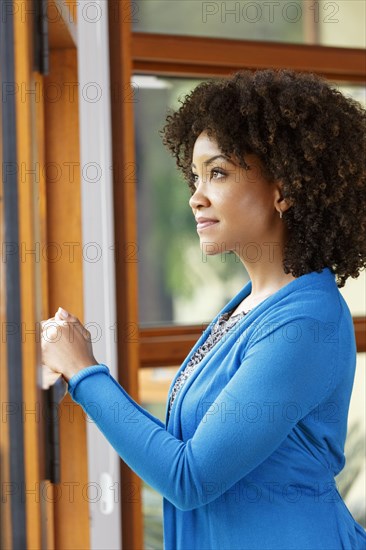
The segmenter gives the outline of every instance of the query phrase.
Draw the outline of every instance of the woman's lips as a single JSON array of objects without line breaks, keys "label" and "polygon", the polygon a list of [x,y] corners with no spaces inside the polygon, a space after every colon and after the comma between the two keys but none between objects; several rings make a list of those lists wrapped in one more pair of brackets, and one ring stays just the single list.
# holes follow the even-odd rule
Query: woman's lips
[{"label": "woman's lips", "polygon": [[217,221],[219,220],[200,220],[198,221],[197,222],[197,231],[201,231],[219,222]]}]

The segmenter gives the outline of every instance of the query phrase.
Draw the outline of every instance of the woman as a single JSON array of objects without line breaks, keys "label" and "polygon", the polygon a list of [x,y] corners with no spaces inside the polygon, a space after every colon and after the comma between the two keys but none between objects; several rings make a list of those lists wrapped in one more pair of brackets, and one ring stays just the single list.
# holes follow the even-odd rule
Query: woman
[{"label": "woman", "polygon": [[[336,488],[334,477],[343,467],[348,410],[355,370],[356,348],[351,314],[339,291],[348,277],[357,277],[366,264],[364,139],[365,113],[355,101],[347,99],[316,76],[283,71],[240,72],[225,80],[203,83],[183,100],[180,109],[168,115],[163,132],[164,143],[175,157],[192,190],[190,205],[196,220],[202,250],[209,254],[235,252],[249,273],[250,281],[217,315],[187,357],[172,384],[168,398],[165,425],[135,403],[110,375],[107,367],[94,359],[89,335],[76,318],[60,309],[55,316],[63,335],[56,342],[43,342],[43,364],[68,380],[70,395],[88,411],[88,403],[99,404],[99,414],[93,419],[125,462],[164,497],[164,547],[169,550],[256,549],[365,549],[366,533],[350,514]],[[76,338],[67,338],[74,323]],[[122,416],[115,422],[116,403]],[[256,251],[255,262],[249,252],[251,245]]]}]

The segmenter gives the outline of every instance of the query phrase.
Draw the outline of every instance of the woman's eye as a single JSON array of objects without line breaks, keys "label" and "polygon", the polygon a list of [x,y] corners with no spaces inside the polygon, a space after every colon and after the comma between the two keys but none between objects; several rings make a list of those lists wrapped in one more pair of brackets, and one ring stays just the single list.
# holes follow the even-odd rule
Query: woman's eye
[{"label": "woman's eye", "polygon": [[[222,179],[226,177],[226,173],[221,169],[217,168],[212,168],[214,169],[210,170],[209,177],[210,181],[212,179]],[[198,174],[191,173],[191,178],[190,183],[193,188],[196,188],[199,177]]]},{"label": "woman's eye", "polygon": [[196,186],[196,184],[198,179],[198,175],[193,173],[191,175],[191,183],[195,188]]},{"label": "woman's eye", "polygon": [[215,168],[211,170],[211,177],[213,177],[213,176],[217,179],[221,179],[225,177],[226,175],[226,173],[221,169]]}]

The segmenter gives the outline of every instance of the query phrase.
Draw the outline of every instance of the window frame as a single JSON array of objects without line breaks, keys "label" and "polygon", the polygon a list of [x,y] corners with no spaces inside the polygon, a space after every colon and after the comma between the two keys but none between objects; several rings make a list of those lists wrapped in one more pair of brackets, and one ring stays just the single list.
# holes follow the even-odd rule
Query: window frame
[{"label": "window frame", "polygon": [[132,37],[132,58],[133,72],[141,74],[153,74],[157,76],[186,77],[219,77],[244,68],[249,69],[263,69],[270,68],[275,69],[286,68],[298,71],[313,72],[330,80],[340,82],[365,83],[366,73],[365,53],[363,49],[334,47],[315,45],[239,40],[233,40],[221,38],[214,38],[133,32]]}]

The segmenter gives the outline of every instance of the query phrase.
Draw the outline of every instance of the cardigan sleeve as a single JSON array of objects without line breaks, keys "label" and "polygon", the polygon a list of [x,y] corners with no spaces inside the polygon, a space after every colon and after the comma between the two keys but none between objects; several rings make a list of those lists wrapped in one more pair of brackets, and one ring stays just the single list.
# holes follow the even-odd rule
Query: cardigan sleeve
[{"label": "cardigan sleeve", "polygon": [[[164,428],[164,425],[161,420],[154,416],[135,402],[132,398],[117,382],[110,374],[110,372],[107,366],[103,364],[88,367],[81,370],[69,380],[68,387],[69,393],[77,403],[78,402],[74,396],[75,387],[86,377],[88,377],[94,374],[103,373],[107,374],[110,379],[117,384],[119,390],[123,393],[126,401],[121,410],[119,402],[108,402],[109,408],[111,415],[117,423],[122,416],[125,418],[129,418],[128,422],[135,423],[136,421],[134,415],[137,411],[145,416],[159,426]],[[89,399],[87,403],[83,405],[85,412],[98,424],[96,421],[102,413],[102,409],[99,399],[93,400]],[[105,381],[104,376],[101,380]]]},{"label": "cardigan sleeve", "polygon": [[[313,324],[320,322],[310,317],[300,317],[287,323],[255,331],[247,348],[239,368],[213,402],[208,404],[192,438],[184,442],[167,432],[163,424],[134,402],[103,365],[84,369],[69,380],[69,390],[73,399],[79,403],[103,433],[123,460],[144,480],[180,509],[189,510],[199,507],[217,498],[260,464],[275,451],[300,419],[304,417],[328,395],[334,376],[337,341],[316,337]],[[248,405],[253,405],[256,416],[250,418],[239,411],[248,411]],[[283,414],[284,406],[289,414]],[[295,408],[289,409],[289,402]]]}]

